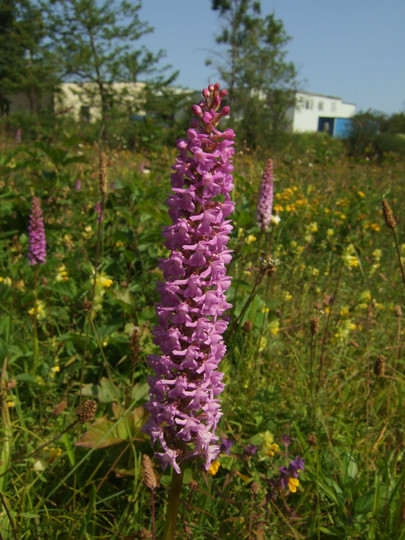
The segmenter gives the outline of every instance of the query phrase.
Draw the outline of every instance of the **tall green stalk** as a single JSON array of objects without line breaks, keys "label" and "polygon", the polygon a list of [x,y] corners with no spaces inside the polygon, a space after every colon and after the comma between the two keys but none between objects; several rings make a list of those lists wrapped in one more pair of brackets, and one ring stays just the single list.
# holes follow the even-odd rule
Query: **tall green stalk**
[{"label": "tall green stalk", "polygon": [[180,499],[180,495],[182,486],[184,473],[184,469],[182,467],[179,475],[173,470],[167,510],[165,526],[163,540],[173,540],[175,536],[177,516]]},{"label": "tall green stalk", "polygon": [[36,369],[37,365],[39,348],[38,335],[38,321],[37,317],[38,309],[38,278],[39,274],[38,265],[37,263],[35,266],[35,271],[34,294],[34,300],[33,323],[33,374],[35,374]]}]

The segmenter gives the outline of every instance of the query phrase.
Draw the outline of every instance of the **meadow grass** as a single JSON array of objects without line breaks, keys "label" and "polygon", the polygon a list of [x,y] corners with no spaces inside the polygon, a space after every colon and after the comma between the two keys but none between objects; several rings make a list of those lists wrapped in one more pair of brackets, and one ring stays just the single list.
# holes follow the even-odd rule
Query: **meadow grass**
[{"label": "meadow grass", "polygon": [[[226,382],[219,436],[230,443],[208,474],[190,465],[185,472],[178,519],[178,538],[203,539],[365,538],[379,540],[405,537],[404,400],[403,316],[405,292],[401,271],[405,261],[405,162],[389,156],[382,162],[347,159],[339,143],[321,136],[315,144],[299,151],[292,147],[272,156],[259,156],[239,147],[235,157],[234,226],[230,247],[235,251],[228,273],[233,277],[227,298],[233,305],[226,342],[229,349],[221,365]],[[169,173],[176,151],[164,148],[146,157],[116,150],[107,152],[107,193],[100,191],[98,149],[36,144],[28,147],[4,148],[1,164],[0,245],[1,349],[0,538],[118,539],[162,537],[171,471],[163,472],[153,460],[153,470],[141,465],[153,452],[141,428],[146,421],[147,375],[146,355],[156,351],[150,330],[155,322],[156,283],[163,278],[156,261],[165,255],[160,227],[170,224],[164,202],[170,189]],[[275,180],[274,212],[282,219],[263,234],[255,223],[256,196],[266,158],[273,157]],[[47,263],[33,268],[27,262],[29,212],[34,194],[41,199],[47,242]],[[280,469],[298,456],[306,462],[297,482],[280,488]],[[381,209],[382,198],[388,200],[398,224],[394,230],[387,227]]]}]

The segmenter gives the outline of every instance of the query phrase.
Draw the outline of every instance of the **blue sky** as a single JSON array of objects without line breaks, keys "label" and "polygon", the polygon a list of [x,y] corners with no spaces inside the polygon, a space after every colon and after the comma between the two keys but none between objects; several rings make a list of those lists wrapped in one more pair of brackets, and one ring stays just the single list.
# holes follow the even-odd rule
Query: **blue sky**
[{"label": "blue sky", "polygon": [[[372,109],[389,114],[405,111],[405,0],[262,0],[262,14],[273,13],[282,20],[287,33],[292,38],[287,47],[289,60],[293,61],[298,69],[298,78],[302,90],[341,97],[344,101],[356,104],[358,111]],[[161,48],[167,51],[166,61],[180,71],[176,84],[200,90],[210,82],[220,82],[214,68],[205,66],[205,60],[210,57],[215,62],[217,53],[224,51],[215,44],[214,36],[220,31],[221,21],[217,12],[211,11],[211,0],[143,0],[140,18],[155,28],[154,33],[143,37],[141,42],[151,50],[156,51]]]}]

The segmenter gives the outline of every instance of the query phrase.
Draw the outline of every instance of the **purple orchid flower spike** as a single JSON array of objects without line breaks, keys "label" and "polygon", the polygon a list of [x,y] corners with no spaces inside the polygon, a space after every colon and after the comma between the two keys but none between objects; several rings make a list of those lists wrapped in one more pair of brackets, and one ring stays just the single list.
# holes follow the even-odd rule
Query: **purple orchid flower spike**
[{"label": "purple orchid flower spike", "polygon": [[273,198],[273,163],[271,159],[269,159],[266,164],[262,178],[261,184],[259,189],[258,200],[256,211],[256,220],[258,227],[266,231],[270,225],[272,216]]},{"label": "purple orchid flower spike", "polygon": [[28,230],[29,234],[28,260],[31,265],[39,264],[45,264],[46,260],[46,242],[42,211],[38,197],[34,197],[32,201],[32,208],[30,218],[30,222]]},{"label": "purple orchid flower spike", "polygon": [[172,193],[167,200],[172,224],[163,229],[164,245],[170,252],[169,258],[160,260],[165,282],[157,284],[161,302],[157,305],[158,325],[153,331],[155,344],[159,345],[162,354],[148,356],[148,363],[156,374],[149,377],[150,402],[146,405],[151,415],[144,429],[151,435],[152,444],[158,443],[161,450],[156,454],[164,469],[169,463],[179,475],[181,464],[194,458],[202,458],[205,469],[209,469],[211,462],[218,456],[220,449],[215,431],[221,415],[219,396],[225,386],[222,382],[223,374],[216,370],[226,351],[222,336],[228,324],[223,315],[230,305],[224,296],[231,283],[224,266],[232,260],[227,245],[232,227],[228,218],[235,208],[229,194],[233,187],[232,164],[234,132],[230,129],[219,131],[218,122],[229,113],[229,107],[221,107],[221,101],[226,95],[226,90],[220,90],[220,84],[214,84],[203,90],[204,100],[193,106],[194,117],[186,138],[177,142],[179,153],[171,175]]}]

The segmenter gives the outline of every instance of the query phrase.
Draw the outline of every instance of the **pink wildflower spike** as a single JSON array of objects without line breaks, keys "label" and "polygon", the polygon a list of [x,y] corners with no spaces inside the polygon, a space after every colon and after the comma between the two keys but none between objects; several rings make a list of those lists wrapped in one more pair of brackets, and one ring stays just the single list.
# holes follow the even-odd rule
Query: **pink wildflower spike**
[{"label": "pink wildflower spike", "polygon": [[262,178],[262,181],[259,190],[258,200],[256,212],[256,221],[258,226],[263,230],[267,230],[269,227],[271,222],[273,202],[273,164],[272,159],[269,159],[266,164]]},{"label": "pink wildflower spike", "polygon": [[34,197],[32,201],[32,208],[30,218],[30,222],[28,230],[29,232],[29,238],[28,259],[30,264],[34,265],[38,263],[45,264],[46,260],[46,241],[45,234],[42,211],[38,197]]},{"label": "pink wildflower spike", "polygon": [[229,113],[229,106],[220,110],[221,101],[226,94],[218,83],[203,90],[204,101],[193,107],[194,116],[186,139],[176,143],[180,153],[173,168],[172,178],[172,193],[167,201],[172,224],[164,228],[165,246],[172,251],[168,258],[160,261],[165,281],[159,284],[160,302],[156,308],[159,324],[153,330],[155,344],[160,346],[161,354],[148,356],[148,363],[155,373],[149,380],[150,387],[148,409],[151,415],[144,429],[152,437],[152,444],[159,444],[160,449],[157,455],[164,469],[169,463],[178,474],[181,464],[192,459],[201,458],[206,471],[221,449],[215,431],[221,415],[219,395],[223,390],[222,375],[217,368],[226,351],[222,336],[228,325],[223,313],[230,307],[224,293],[230,285],[230,277],[226,276],[225,264],[231,260],[230,252],[226,247],[232,227],[227,219],[235,207],[229,196],[233,186],[231,158],[234,152],[233,145],[234,132],[230,129],[220,132],[216,126],[223,115]]}]

